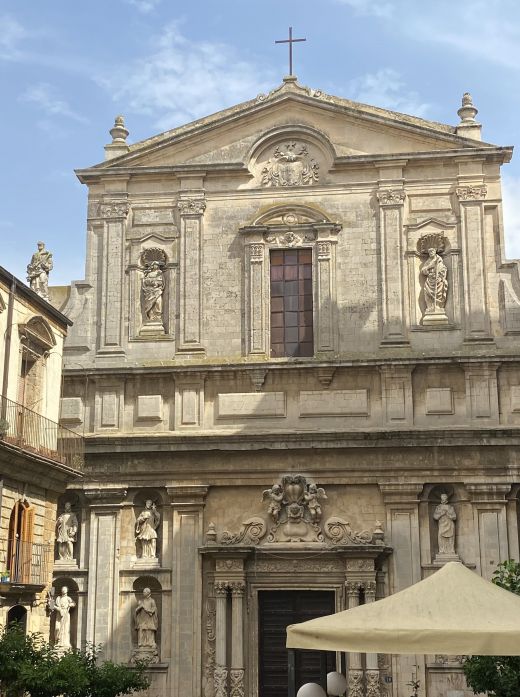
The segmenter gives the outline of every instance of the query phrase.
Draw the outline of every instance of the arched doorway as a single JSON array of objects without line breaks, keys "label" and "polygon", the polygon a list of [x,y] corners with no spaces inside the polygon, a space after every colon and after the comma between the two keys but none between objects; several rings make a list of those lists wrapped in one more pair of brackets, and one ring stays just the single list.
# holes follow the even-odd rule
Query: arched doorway
[{"label": "arched doorway", "polygon": [[15,605],[9,609],[7,616],[7,625],[18,624],[22,629],[25,634],[27,630],[27,610],[24,606],[20,605]]}]

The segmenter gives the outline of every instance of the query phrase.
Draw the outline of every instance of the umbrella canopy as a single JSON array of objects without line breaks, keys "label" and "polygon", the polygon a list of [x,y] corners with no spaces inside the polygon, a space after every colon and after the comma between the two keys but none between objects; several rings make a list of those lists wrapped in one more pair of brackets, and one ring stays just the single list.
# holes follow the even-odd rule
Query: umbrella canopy
[{"label": "umbrella canopy", "polygon": [[492,655],[520,655],[520,597],[485,580],[458,562],[449,562],[433,575],[387,598],[331,615],[289,626],[287,630],[287,648],[403,654]]}]

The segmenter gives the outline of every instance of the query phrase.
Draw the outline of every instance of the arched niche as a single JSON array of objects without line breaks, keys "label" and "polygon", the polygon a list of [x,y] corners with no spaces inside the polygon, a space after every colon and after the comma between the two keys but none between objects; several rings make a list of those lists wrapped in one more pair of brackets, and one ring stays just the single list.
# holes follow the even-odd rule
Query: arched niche
[{"label": "arched niche", "polygon": [[136,578],[132,585],[133,592],[131,622],[131,626],[132,646],[134,651],[138,646],[138,641],[136,623],[136,609],[139,602],[143,597],[143,592],[145,588],[149,588],[151,592],[151,596],[155,602],[157,607],[158,627],[156,638],[156,642],[159,654],[159,661],[161,654],[162,613],[162,587],[159,581],[155,577],[148,575],[144,575]]},{"label": "arched niche", "polygon": [[[67,587],[69,596],[75,604],[75,607],[70,610],[70,634],[71,644],[73,648],[78,648],[78,603],[79,589],[77,584],[74,579],[68,576],[59,576],[54,579],[52,585],[50,593],[51,597],[49,607],[53,607],[53,600],[60,594],[63,587]],[[50,643],[54,646],[56,639],[56,612],[52,611],[50,617]]]},{"label": "arched niche", "polygon": [[428,525],[428,534],[427,538],[429,543],[431,561],[434,563],[439,552],[438,529],[438,523],[434,518],[434,514],[437,507],[441,502],[441,496],[445,493],[448,497],[448,502],[455,510],[456,515],[455,528],[455,549],[457,553],[460,548],[460,534],[462,522],[464,516],[463,505],[466,499],[464,488],[461,484],[453,483],[449,483],[441,484],[438,483],[425,485],[421,498],[421,507],[423,511],[423,523]]},{"label": "arched niche", "polygon": [[156,545],[156,556],[157,560],[161,559],[162,554],[163,536],[162,532],[163,528],[163,513],[164,495],[159,489],[149,488],[144,488],[135,492],[133,499],[133,520],[135,544],[135,552],[138,560],[142,559],[143,551],[141,542],[137,536],[137,522],[140,515],[146,510],[148,501],[151,501],[160,517],[158,525],[156,529],[157,536]]},{"label": "arched niche", "polygon": [[16,624],[21,627],[24,634],[27,632],[27,610],[24,606],[20,605],[14,605],[8,610],[7,617],[7,626]]},{"label": "arched niche", "polygon": [[[79,563],[80,552],[81,548],[81,534],[82,512],[82,507],[80,499],[77,493],[70,491],[60,495],[58,499],[57,511],[56,538],[58,538],[58,519],[65,511],[65,507],[67,503],[70,503],[72,513],[76,516],[78,524],[73,545],[73,562]],[[60,559],[58,551],[58,541],[56,539],[55,544],[55,559],[58,564],[60,563]]]}]

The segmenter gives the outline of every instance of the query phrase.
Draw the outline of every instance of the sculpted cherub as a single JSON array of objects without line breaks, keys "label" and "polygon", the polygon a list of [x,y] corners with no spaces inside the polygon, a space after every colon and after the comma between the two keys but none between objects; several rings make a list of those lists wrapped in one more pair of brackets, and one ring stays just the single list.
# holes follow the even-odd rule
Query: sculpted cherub
[{"label": "sculpted cherub", "polygon": [[317,523],[321,520],[322,512],[320,501],[320,499],[324,500],[328,499],[323,488],[318,488],[316,484],[309,484],[308,490],[304,495],[304,499],[307,505],[311,518],[312,522]]},{"label": "sculpted cherub", "polygon": [[277,524],[282,506],[283,496],[283,490],[280,484],[274,484],[271,489],[264,490],[262,498],[263,502],[268,498],[270,501],[268,513]]}]

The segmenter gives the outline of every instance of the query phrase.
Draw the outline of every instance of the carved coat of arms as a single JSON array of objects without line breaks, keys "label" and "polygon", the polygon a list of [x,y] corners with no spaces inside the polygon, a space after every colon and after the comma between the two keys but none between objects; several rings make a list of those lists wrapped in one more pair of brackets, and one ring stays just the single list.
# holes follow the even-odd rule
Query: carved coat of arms
[{"label": "carved coat of arms", "polygon": [[264,166],[261,173],[263,186],[281,187],[307,185],[319,181],[319,165],[310,156],[306,145],[292,141],[283,146],[277,146],[272,156]]}]

